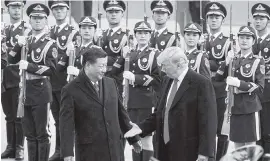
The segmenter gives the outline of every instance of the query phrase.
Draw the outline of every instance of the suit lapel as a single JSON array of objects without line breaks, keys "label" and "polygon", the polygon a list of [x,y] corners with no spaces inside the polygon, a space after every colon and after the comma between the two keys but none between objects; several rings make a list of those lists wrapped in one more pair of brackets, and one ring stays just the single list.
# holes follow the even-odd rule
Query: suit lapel
[{"label": "suit lapel", "polygon": [[186,75],[180,85],[175,96],[172,104],[170,109],[174,108],[174,107],[176,104],[182,97],[184,93],[190,86],[190,77],[189,79],[190,75],[190,71],[191,73],[190,69],[189,69]]},{"label": "suit lapel", "polygon": [[95,89],[94,88],[90,83],[90,85],[86,84],[88,83],[85,77],[87,76],[83,76],[83,75],[82,71],[79,76],[78,75],[79,79],[77,79],[77,86],[89,97],[93,99],[97,102],[101,104],[102,104],[96,93]]}]

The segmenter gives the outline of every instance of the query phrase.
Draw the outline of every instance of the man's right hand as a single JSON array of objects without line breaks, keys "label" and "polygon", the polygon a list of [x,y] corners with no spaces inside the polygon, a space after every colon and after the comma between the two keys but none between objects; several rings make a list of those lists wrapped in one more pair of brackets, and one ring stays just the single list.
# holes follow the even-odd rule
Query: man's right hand
[{"label": "man's right hand", "polygon": [[65,157],[64,160],[65,161],[74,161],[74,157],[72,156],[67,156],[69,157]]},{"label": "man's right hand", "polygon": [[227,56],[225,60],[227,66],[231,61],[232,61],[235,55],[234,51],[232,50],[228,51],[228,52]]},{"label": "man's right hand", "polygon": [[134,136],[142,133],[142,131],[137,124],[133,123],[130,121],[130,125],[132,125],[132,129],[129,130],[129,131],[124,134],[124,137],[127,138],[134,137]]}]

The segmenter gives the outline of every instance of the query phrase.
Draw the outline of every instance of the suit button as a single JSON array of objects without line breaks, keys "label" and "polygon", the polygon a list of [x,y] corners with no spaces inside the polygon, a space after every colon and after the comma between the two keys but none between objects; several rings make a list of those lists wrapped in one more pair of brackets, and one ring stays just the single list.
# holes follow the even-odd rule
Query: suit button
[{"label": "suit button", "polygon": [[109,126],[109,124],[110,123],[106,122],[106,125]]}]

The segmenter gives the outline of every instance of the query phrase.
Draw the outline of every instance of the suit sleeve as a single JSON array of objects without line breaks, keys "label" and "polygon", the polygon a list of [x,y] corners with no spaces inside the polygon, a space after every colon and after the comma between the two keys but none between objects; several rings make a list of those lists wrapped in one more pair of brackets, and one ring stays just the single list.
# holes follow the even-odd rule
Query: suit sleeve
[{"label": "suit sleeve", "polygon": [[217,122],[217,106],[216,102],[214,89],[210,81],[210,80],[207,79],[200,84],[199,94],[198,105],[198,115],[199,135],[199,154],[210,157],[214,157],[214,154],[216,142]]},{"label": "suit sleeve", "polygon": [[204,76],[210,80],[211,80],[210,67],[209,61],[205,54],[203,54],[200,66],[200,71],[199,69],[200,74]]},{"label": "suit sleeve", "polygon": [[61,104],[59,116],[60,137],[62,141],[61,142],[61,153],[62,157],[73,156],[74,156],[73,148],[74,146],[74,133],[75,129],[74,116],[74,102],[73,97],[69,94],[68,90],[64,87],[62,90],[61,97]]},{"label": "suit sleeve", "polygon": [[[123,135],[124,134],[129,131],[132,127],[129,122],[131,121],[129,117],[127,112],[122,103],[122,99],[121,98],[118,90],[117,90],[116,90],[118,97],[118,109],[119,121],[120,127],[122,131]],[[136,137],[132,137],[127,139],[130,145],[131,145],[137,142],[138,140],[139,142],[139,136],[134,136]],[[114,84],[116,88],[117,89],[117,86],[115,81]]]},{"label": "suit sleeve", "polygon": [[51,76],[54,71],[55,73],[57,61],[58,50],[57,52],[57,47],[56,43],[53,43],[48,50],[46,56],[45,61],[45,65],[38,65],[35,63],[29,63],[27,68],[27,72],[38,75],[45,76]]}]

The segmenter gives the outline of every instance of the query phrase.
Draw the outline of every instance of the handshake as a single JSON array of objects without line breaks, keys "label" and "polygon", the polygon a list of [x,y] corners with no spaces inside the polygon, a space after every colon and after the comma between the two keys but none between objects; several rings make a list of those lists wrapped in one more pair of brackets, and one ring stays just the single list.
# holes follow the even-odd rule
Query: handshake
[{"label": "handshake", "polygon": [[[134,135],[138,135],[142,133],[142,131],[139,127],[139,126],[134,123],[133,124],[130,120],[130,124],[132,127],[129,131],[124,134],[125,139],[126,138],[130,138],[136,136]],[[142,150],[142,145],[141,141],[139,141],[137,142],[132,145],[134,150],[136,153],[140,153]]]}]

